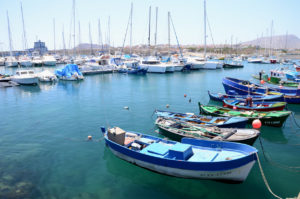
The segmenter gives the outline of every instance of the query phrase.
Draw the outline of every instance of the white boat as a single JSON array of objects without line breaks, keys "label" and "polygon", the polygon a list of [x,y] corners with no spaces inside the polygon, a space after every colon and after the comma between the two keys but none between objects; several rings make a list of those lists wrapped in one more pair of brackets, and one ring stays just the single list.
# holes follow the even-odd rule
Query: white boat
[{"label": "white boat", "polygon": [[37,57],[33,57],[32,61],[32,65],[35,67],[42,66],[43,65],[43,61],[42,61],[41,57],[35,56]]},{"label": "white boat", "polygon": [[205,64],[205,60],[204,58],[196,57],[189,57],[187,60],[187,64],[190,65],[191,65],[191,69],[194,70],[202,69],[203,68]]},{"label": "white boat", "polygon": [[115,70],[114,69],[112,66],[108,65],[100,65],[94,60],[89,60],[91,61],[87,62],[83,65],[79,67],[80,70],[83,75],[96,74],[107,73],[111,73]]},{"label": "white boat", "polygon": [[43,55],[43,64],[46,66],[55,66],[57,61],[56,60],[54,57],[54,56],[49,55],[45,55],[44,57]]},{"label": "white boat", "polygon": [[8,57],[7,57],[5,62],[5,66],[8,67],[17,67],[18,66],[18,62],[16,58],[12,56]]},{"label": "white boat", "polygon": [[14,76],[11,76],[11,80],[19,84],[24,85],[29,85],[38,84],[38,79],[33,70],[19,70],[19,72],[18,70]]},{"label": "white boat", "polygon": [[37,76],[39,80],[39,81],[44,82],[54,82],[58,80],[55,74],[50,72],[51,71],[46,70],[45,71],[38,73]]},{"label": "white boat", "polygon": [[248,60],[248,63],[262,63],[263,60],[260,58],[252,57],[254,58],[248,58],[247,62]]},{"label": "white boat", "polygon": [[148,58],[144,59],[140,65],[141,68],[146,69],[147,69],[147,72],[152,73],[164,73],[168,71],[169,72],[174,72],[174,67],[170,65],[163,63],[162,63],[157,59],[154,57],[146,57]]},{"label": "white boat", "polygon": [[216,61],[212,61],[208,60],[210,61],[206,61],[203,67],[203,69],[218,69],[222,68],[222,64],[220,62]]},{"label": "white boat", "polygon": [[31,67],[32,65],[31,59],[29,57],[25,56],[21,56],[20,58],[19,56],[19,63],[21,67]]}]

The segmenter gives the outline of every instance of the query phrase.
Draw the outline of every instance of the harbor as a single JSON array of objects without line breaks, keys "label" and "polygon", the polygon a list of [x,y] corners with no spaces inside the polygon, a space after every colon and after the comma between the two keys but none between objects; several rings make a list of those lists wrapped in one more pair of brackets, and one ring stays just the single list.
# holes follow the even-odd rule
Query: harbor
[{"label": "harbor", "polygon": [[[82,14],[85,8],[79,0],[72,0],[67,3],[71,12],[70,24],[57,28],[63,17],[57,13],[51,24],[53,46],[45,39],[35,38],[31,49],[32,36],[26,36],[26,30],[34,29],[31,23],[27,29],[28,4],[20,2],[22,42],[15,42],[15,17],[9,8],[3,16],[6,21],[8,41],[1,43],[4,47],[0,53],[0,199],[85,199],[108,198],[118,199],[133,198],[197,198],[218,199],[287,198],[300,199],[300,160],[298,156],[300,149],[300,52],[292,41],[300,40],[294,35],[275,35],[273,18],[265,36],[257,36],[257,40],[235,42],[231,34],[231,44],[219,42],[218,38],[214,41],[210,22],[215,23],[211,13],[213,2],[209,0],[201,0],[201,22],[197,21],[203,33],[201,44],[193,38],[193,44],[188,44],[189,31],[181,27],[183,21],[176,17],[181,13],[166,11],[163,5],[143,7],[144,18],[136,19],[135,12],[141,14],[141,10],[134,10],[135,6],[142,8],[138,2],[129,2],[126,9],[125,29],[118,32],[119,42],[113,40],[116,35],[115,29],[111,27],[114,17],[108,16],[106,22],[97,17],[97,29],[89,21],[87,27],[80,26],[80,19],[86,19]],[[142,44],[134,41],[135,21],[143,21],[146,41]],[[165,20],[164,41],[160,43],[161,18]],[[62,31],[59,37],[56,30]],[[180,34],[184,29],[187,35]],[[88,38],[89,43],[81,42]],[[57,44],[58,37],[61,44]]]}]

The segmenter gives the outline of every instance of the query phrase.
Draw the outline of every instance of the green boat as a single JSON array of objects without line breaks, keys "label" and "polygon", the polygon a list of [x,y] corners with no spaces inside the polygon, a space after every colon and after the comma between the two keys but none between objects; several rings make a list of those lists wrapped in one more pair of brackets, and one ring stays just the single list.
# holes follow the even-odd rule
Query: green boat
[{"label": "green boat", "polygon": [[238,117],[236,116],[244,117],[248,119],[248,123],[251,124],[253,120],[258,119],[262,122],[263,125],[278,127],[281,127],[284,123],[285,121],[291,113],[291,111],[280,111],[262,112],[252,111],[234,110],[218,106],[202,105],[199,101],[198,105],[199,105],[200,114],[203,114],[215,116],[224,116],[228,117],[229,116],[233,116]]},{"label": "green boat", "polygon": [[[287,87],[298,87],[299,83],[298,83],[283,81],[278,77],[270,77],[270,79],[269,81],[268,75],[264,75],[262,76],[262,80],[263,80],[267,83],[275,85],[281,85]],[[252,75],[253,78],[259,80],[259,75]]]}]

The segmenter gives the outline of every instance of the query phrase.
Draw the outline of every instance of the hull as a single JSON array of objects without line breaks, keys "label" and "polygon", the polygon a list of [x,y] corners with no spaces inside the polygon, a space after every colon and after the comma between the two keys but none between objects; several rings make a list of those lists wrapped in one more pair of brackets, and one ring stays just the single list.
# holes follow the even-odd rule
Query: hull
[{"label": "hull", "polygon": [[18,62],[14,61],[12,62],[8,61],[10,62],[5,62],[5,66],[8,67],[17,67],[18,66]]},{"label": "hull", "polygon": [[20,66],[27,67],[31,67],[32,65],[33,64],[29,61],[24,61],[26,62],[20,62]]},{"label": "hull", "polygon": [[[171,138],[173,140],[177,141],[181,141],[182,138],[189,137],[181,134],[171,132],[163,128],[158,125],[159,130],[160,128],[160,133],[165,136]],[[235,142],[251,145],[253,145],[256,140],[257,139],[259,135],[257,135],[257,136],[249,138],[250,139],[238,140],[240,141],[234,140],[223,140],[226,141]],[[197,139],[201,139],[203,138],[194,137],[190,137],[193,138]]]},{"label": "hull", "polygon": [[11,80],[19,84],[24,85],[31,85],[38,84],[38,78],[36,77],[20,78],[16,78],[12,77]]},{"label": "hull", "polygon": [[147,72],[152,73],[165,73],[167,68],[168,67],[162,66],[158,66],[150,65],[146,68],[148,68]]},{"label": "hull", "polygon": [[55,66],[56,65],[56,61],[43,61],[43,64],[46,66]]},{"label": "hull", "polygon": [[203,63],[192,63],[191,66],[191,70],[196,70],[203,69],[204,65],[204,61]]},{"label": "hull", "polygon": [[244,66],[243,65],[239,65],[238,63],[238,65],[234,64],[228,64],[224,63],[223,66],[223,68],[243,68]]},{"label": "hull", "polygon": [[182,71],[184,67],[185,66],[176,65],[178,66],[174,66],[174,71],[179,72],[177,71]]},{"label": "hull", "polygon": [[[240,163],[233,168],[228,168],[228,165],[224,165],[227,163],[217,165],[221,167],[217,170],[216,167],[211,168],[205,167],[206,163],[191,162],[191,164],[189,164],[184,161],[173,165],[173,163],[178,161],[168,160],[154,157],[146,156],[142,154],[124,149],[124,147],[114,144],[110,140],[106,139],[106,143],[114,155],[128,162],[133,164],[153,171],[159,173],[171,176],[186,178],[206,179],[211,180],[222,180],[238,182],[243,182],[247,177],[256,160],[255,153],[253,156],[249,156],[241,163]],[[190,169],[185,167],[183,164],[192,165]]]}]

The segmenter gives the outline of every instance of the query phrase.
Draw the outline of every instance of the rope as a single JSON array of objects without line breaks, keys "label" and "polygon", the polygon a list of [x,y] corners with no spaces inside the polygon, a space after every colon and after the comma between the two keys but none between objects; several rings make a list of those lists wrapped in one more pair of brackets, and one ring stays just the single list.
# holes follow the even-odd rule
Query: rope
[{"label": "rope", "polygon": [[259,138],[260,144],[262,149],[263,155],[266,161],[273,165],[286,170],[297,173],[300,172],[300,170],[298,171],[292,170],[295,169],[297,170],[300,169],[300,167],[293,167],[285,165],[272,161],[272,160],[269,156],[269,159],[267,155],[265,152],[263,145],[262,144],[260,136]]},{"label": "rope", "polygon": [[273,192],[270,187],[268,182],[263,171],[259,157],[257,153],[255,153],[257,158],[260,171],[264,182],[267,188],[271,194],[275,197],[279,199],[283,199],[282,198],[274,193]]}]

